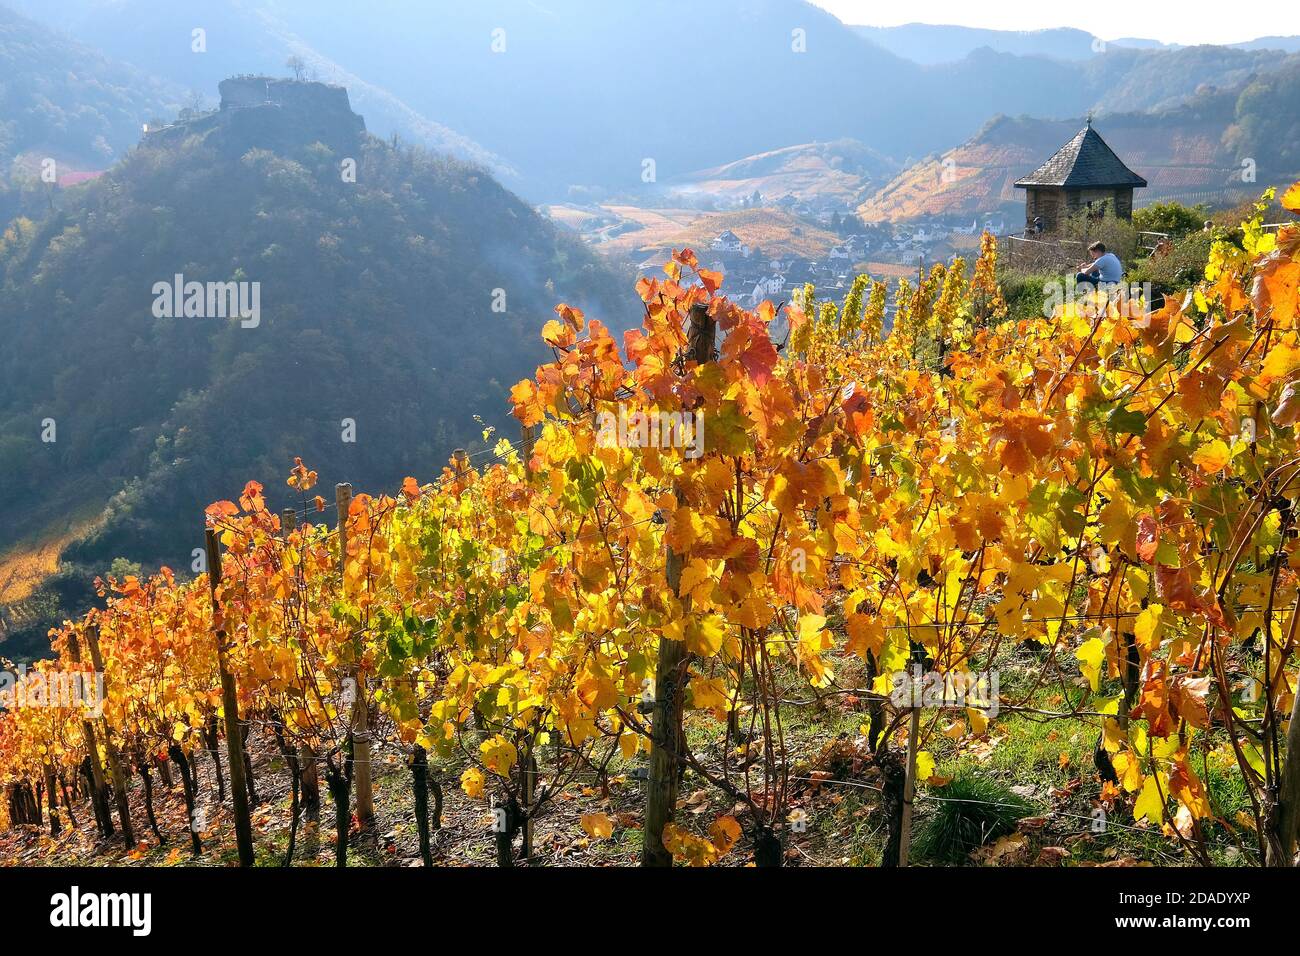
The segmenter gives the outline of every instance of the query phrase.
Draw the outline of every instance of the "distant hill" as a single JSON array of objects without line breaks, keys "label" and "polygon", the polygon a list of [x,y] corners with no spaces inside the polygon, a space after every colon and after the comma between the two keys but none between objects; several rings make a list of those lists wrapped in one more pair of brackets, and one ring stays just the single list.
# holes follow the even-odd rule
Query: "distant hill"
[{"label": "distant hill", "polygon": [[1159,40],[1137,37],[1121,37],[1111,39],[1108,44],[1135,49],[1150,50],[1176,49],[1179,45],[1173,44],[1167,44]]},{"label": "distant hill", "polygon": [[[249,477],[263,481],[276,506],[292,503],[283,479],[297,454],[321,472],[323,487],[346,479],[367,488],[396,488],[405,475],[433,476],[456,446],[482,448],[482,421],[507,427],[507,390],[547,355],[538,335],[557,302],[566,300],[619,327],[640,321],[630,278],[619,275],[475,166],[368,137],[340,89],[305,83],[273,88],[275,104],[233,107],[156,135],[97,180],[64,192],[59,207],[43,221],[18,220],[0,235],[0,326],[6,333],[0,368],[0,480],[6,490],[6,517],[0,524],[0,583],[23,585],[23,567],[44,567],[50,542],[60,543],[68,588],[75,589],[119,556],[189,571],[191,549],[200,545],[203,506],[238,493]],[[67,595],[38,591],[16,610],[0,607],[0,640],[15,619],[41,638],[43,617],[29,608],[58,608]],[[242,283],[251,317],[217,315],[208,283]],[[207,318],[174,309],[177,276],[206,286],[196,301]],[[73,515],[85,519],[81,535],[65,541]],[[355,183],[348,177],[343,159],[356,159]]]},{"label": "distant hill", "polygon": [[1085,31],[1071,28],[1062,28],[1031,31],[1010,31],[959,26],[912,23],[892,27],[856,26],[852,28],[868,40],[894,54],[924,65],[957,62],[983,46],[998,52],[1027,56],[1042,56],[1068,60],[1086,59],[1101,52],[1093,47],[1097,37]]},{"label": "distant hill", "polygon": [[751,247],[812,258],[821,257],[840,241],[835,234],[779,209],[765,208],[707,212],[694,208],[647,208],[629,205],[579,206],[566,204],[547,207],[546,211],[555,221],[578,232],[591,247],[606,256],[648,267],[656,271],[666,260],[671,249],[691,248],[701,253],[707,252],[713,239],[724,231],[733,230]]},{"label": "distant hill", "polygon": [[982,48],[959,63],[925,68],[926,82],[934,85],[921,115],[936,129],[957,130],[976,108],[984,110],[978,121],[969,124],[969,134],[960,134],[938,148],[947,148],[977,132],[994,115],[1025,115],[1064,120],[1087,115],[1168,109],[1184,104],[1206,88],[1231,88],[1300,63],[1300,56],[1274,51],[1248,51],[1211,46],[1149,51],[1120,48],[1111,44],[1104,54],[1074,64],[1040,57],[1019,57]]},{"label": "distant hill", "polygon": [[728,230],[735,232],[753,249],[812,258],[822,257],[841,240],[831,231],[812,225],[797,217],[773,209],[754,209],[716,213],[696,220],[671,241],[678,247],[685,245],[703,252],[708,251],[714,238]]},{"label": "distant hill", "polygon": [[[1138,205],[1164,198],[1221,205],[1259,194],[1267,185],[1289,182],[1300,172],[1300,127],[1294,120],[1300,109],[1300,70],[1300,65],[1268,75],[1232,90],[1206,91],[1184,106],[1151,113],[1124,113],[1099,116],[1094,125],[1129,167],[1147,179],[1150,185],[1134,194]],[[858,208],[859,215],[870,221],[937,215],[970,215],[1004,207],[1020,209],[1025,195],[1012,184],[1039,165],[1083,127],[1084,119],[1058,120],[998,117],[967,142],[909,167]],[[1255,182],[1243,182],[1243,161],[1255,162]]]},{"label": "distant hill", "polygon": [[39,172],[40,159],[56,160],[55,172],[62,177],[73,170],[104,169],[138,140],[142,124],[154,115],[174,115],[181,102],[180,90],[67,37],[0,4],[0,178],[17,156],[31,156]]},{"label": "distant hill", "polygon": [[[1087,107],[1098,114],[1150,110],[1167,110],[1184,104],[1208,90],[1238,88],[1258,78],[1300,67],[1300,55],[1271,50],[1239,50],[1234,48],[1203,45],[1156,51],[1108,48],[1107,54],[1082,64],[1087,82],[1099,92]],[[1065,118],[1061,113],[1044,112],[1037,115]]]},{"label": "distant hill", "polygon": [[[1012,186],[1016,179],[1035,168],[1077,131],[1078,122],[998,117],[971,139],[953,149],[928,157],[904,170],[858,208],[858,215],[867,221],[896,221],[925,216],[982,214],[1024,198]],[[1099,122],[1098,127],[1110,140],[1109,124]]]},{"label": "distant hill", "polygon": [[[1035,56],[1071,61],[1085,60],[1103,53],[1110,46],[1152,51],[1181,49],[1181,45],[1134,37],[1109,38],[1097,36],[1087,31],[1071,28],[1061,28],[1026,31],[999,30],[950,25],[911,23],[891,27],[856,26],[852,28],[862,36],[889,52],[923,65],[931,65],[958,62],[981,48],[1022,56]],[[1267,36],[1252,40],[1225,45],[1233,49],[1300,52],[1300,36]]]},{"label": "distant hill", "polygon": [[1275,49],[1293,53],[1300,52],[1300,36],[1268,36],[1249,41],[1233,44],[1234,48],[1245,49]]},{"label": "distant hill", "polygon": [[670,191],[683,194],[736,200],[759,193],[769,202],[789,196],[801,201],[832,200],[848,204],[864,199],[899,169],[895,162],[856,140],[843,139],[827,143],[804,144],[766,152],[676,178],[666,185]]},{"label": "distant hill", "polygon": [[[1271,35],[1224,45],[1229,48],[1244,50],[1271,50],[1291,53],[1300,52],[1300,35]],[[1167,43],[1147,38],[1121,37],[1109,41],[1112,45],[1153,50],[1171,50],[1184,48],[1181,44]]]}]

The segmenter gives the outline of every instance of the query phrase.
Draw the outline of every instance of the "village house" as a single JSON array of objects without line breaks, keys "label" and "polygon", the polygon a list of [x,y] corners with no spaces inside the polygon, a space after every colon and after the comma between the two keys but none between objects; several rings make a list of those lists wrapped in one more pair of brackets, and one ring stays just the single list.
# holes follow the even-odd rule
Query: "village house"
[{"label": "village house", "polygon": [[727,230],[720,234],[712,241],[711,248],[715,252],[738,253],[746,258],[750,255],[750,247],[736,234],[731,230]]},{"label": "village house", "polygon": [[785,276],[774,274],[758,281],[754,286],[750,295],[751,305],[756,306],[765,300],[777,297],[784,291],[786,284]]}]

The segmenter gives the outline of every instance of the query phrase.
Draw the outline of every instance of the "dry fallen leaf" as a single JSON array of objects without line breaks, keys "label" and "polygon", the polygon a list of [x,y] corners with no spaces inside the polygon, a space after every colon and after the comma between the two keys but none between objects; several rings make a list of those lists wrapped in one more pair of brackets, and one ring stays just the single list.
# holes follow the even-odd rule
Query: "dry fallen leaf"
[{"label": "dry fallen leaf", "polygon": [[613,822],[607,814],[600,812],[596,813],[581,814],[580,823],[584,831],[594,839],[606,839],[613,835]]}]

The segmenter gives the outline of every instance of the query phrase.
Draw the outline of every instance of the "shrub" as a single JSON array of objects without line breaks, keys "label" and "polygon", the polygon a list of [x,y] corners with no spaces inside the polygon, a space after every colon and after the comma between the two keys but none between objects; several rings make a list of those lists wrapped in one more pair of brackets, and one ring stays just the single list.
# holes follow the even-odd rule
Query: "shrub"
[{"label": "shrub", "polygon": [[1139,231],[1156,232],[1165,234],[1175,239],[1201,230],[1209,215],[1207,207],[1202,203],[1189,207],[1174,201],[1154,203],[1136,210],[1133,215],[1133,225]]},{"label": "shrub", "polygon": [[1008,320],[1017,321],[1043,317],[1044,303],[1049,296],[1046,287],[1051,283],[1056,283],[1059,287],[1063,280],[1063,275],[1047,272],[1038,272],[1023,274],[1009,273],[1000,278],[1001,289],[1008,308]]},{"label": "shrub", "polygon": [[1086,249],[1093,242],[1100,241],[1127,266],[1134,258],[1138,245],[1138,230],[1131,221],[1116,216],[1112,207],[1108,203],[1101,215],[1091,214],[1082,210],[1066,220],[1061,230],[1061,238],[1078,243],[1078,254],[1072,265],[1089,259]]},{"label": "shrub", "polygon": [[1202,279],[1213,239],[1213,234],[1198,230],[1172,242],[1172,248],[1166,252],[1157,254],[1136,263],[1128,272],[1128,281],[1133,284],[1150,283],[1154,292],[1168,294],[1187,289]]}]

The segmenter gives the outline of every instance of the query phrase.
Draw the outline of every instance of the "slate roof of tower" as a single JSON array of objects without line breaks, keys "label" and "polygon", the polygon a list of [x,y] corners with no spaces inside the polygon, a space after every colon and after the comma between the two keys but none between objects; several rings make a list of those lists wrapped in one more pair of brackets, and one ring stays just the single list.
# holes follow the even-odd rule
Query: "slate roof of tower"
[{"label": "slate roof of tower", "polygon": [[1147,181],[1127,167],[1094,129],[1089,124],[1032,173],[1016,182],[1015,187],[1040,186],[1052,186],[1072,188],[1147,187]]}]

